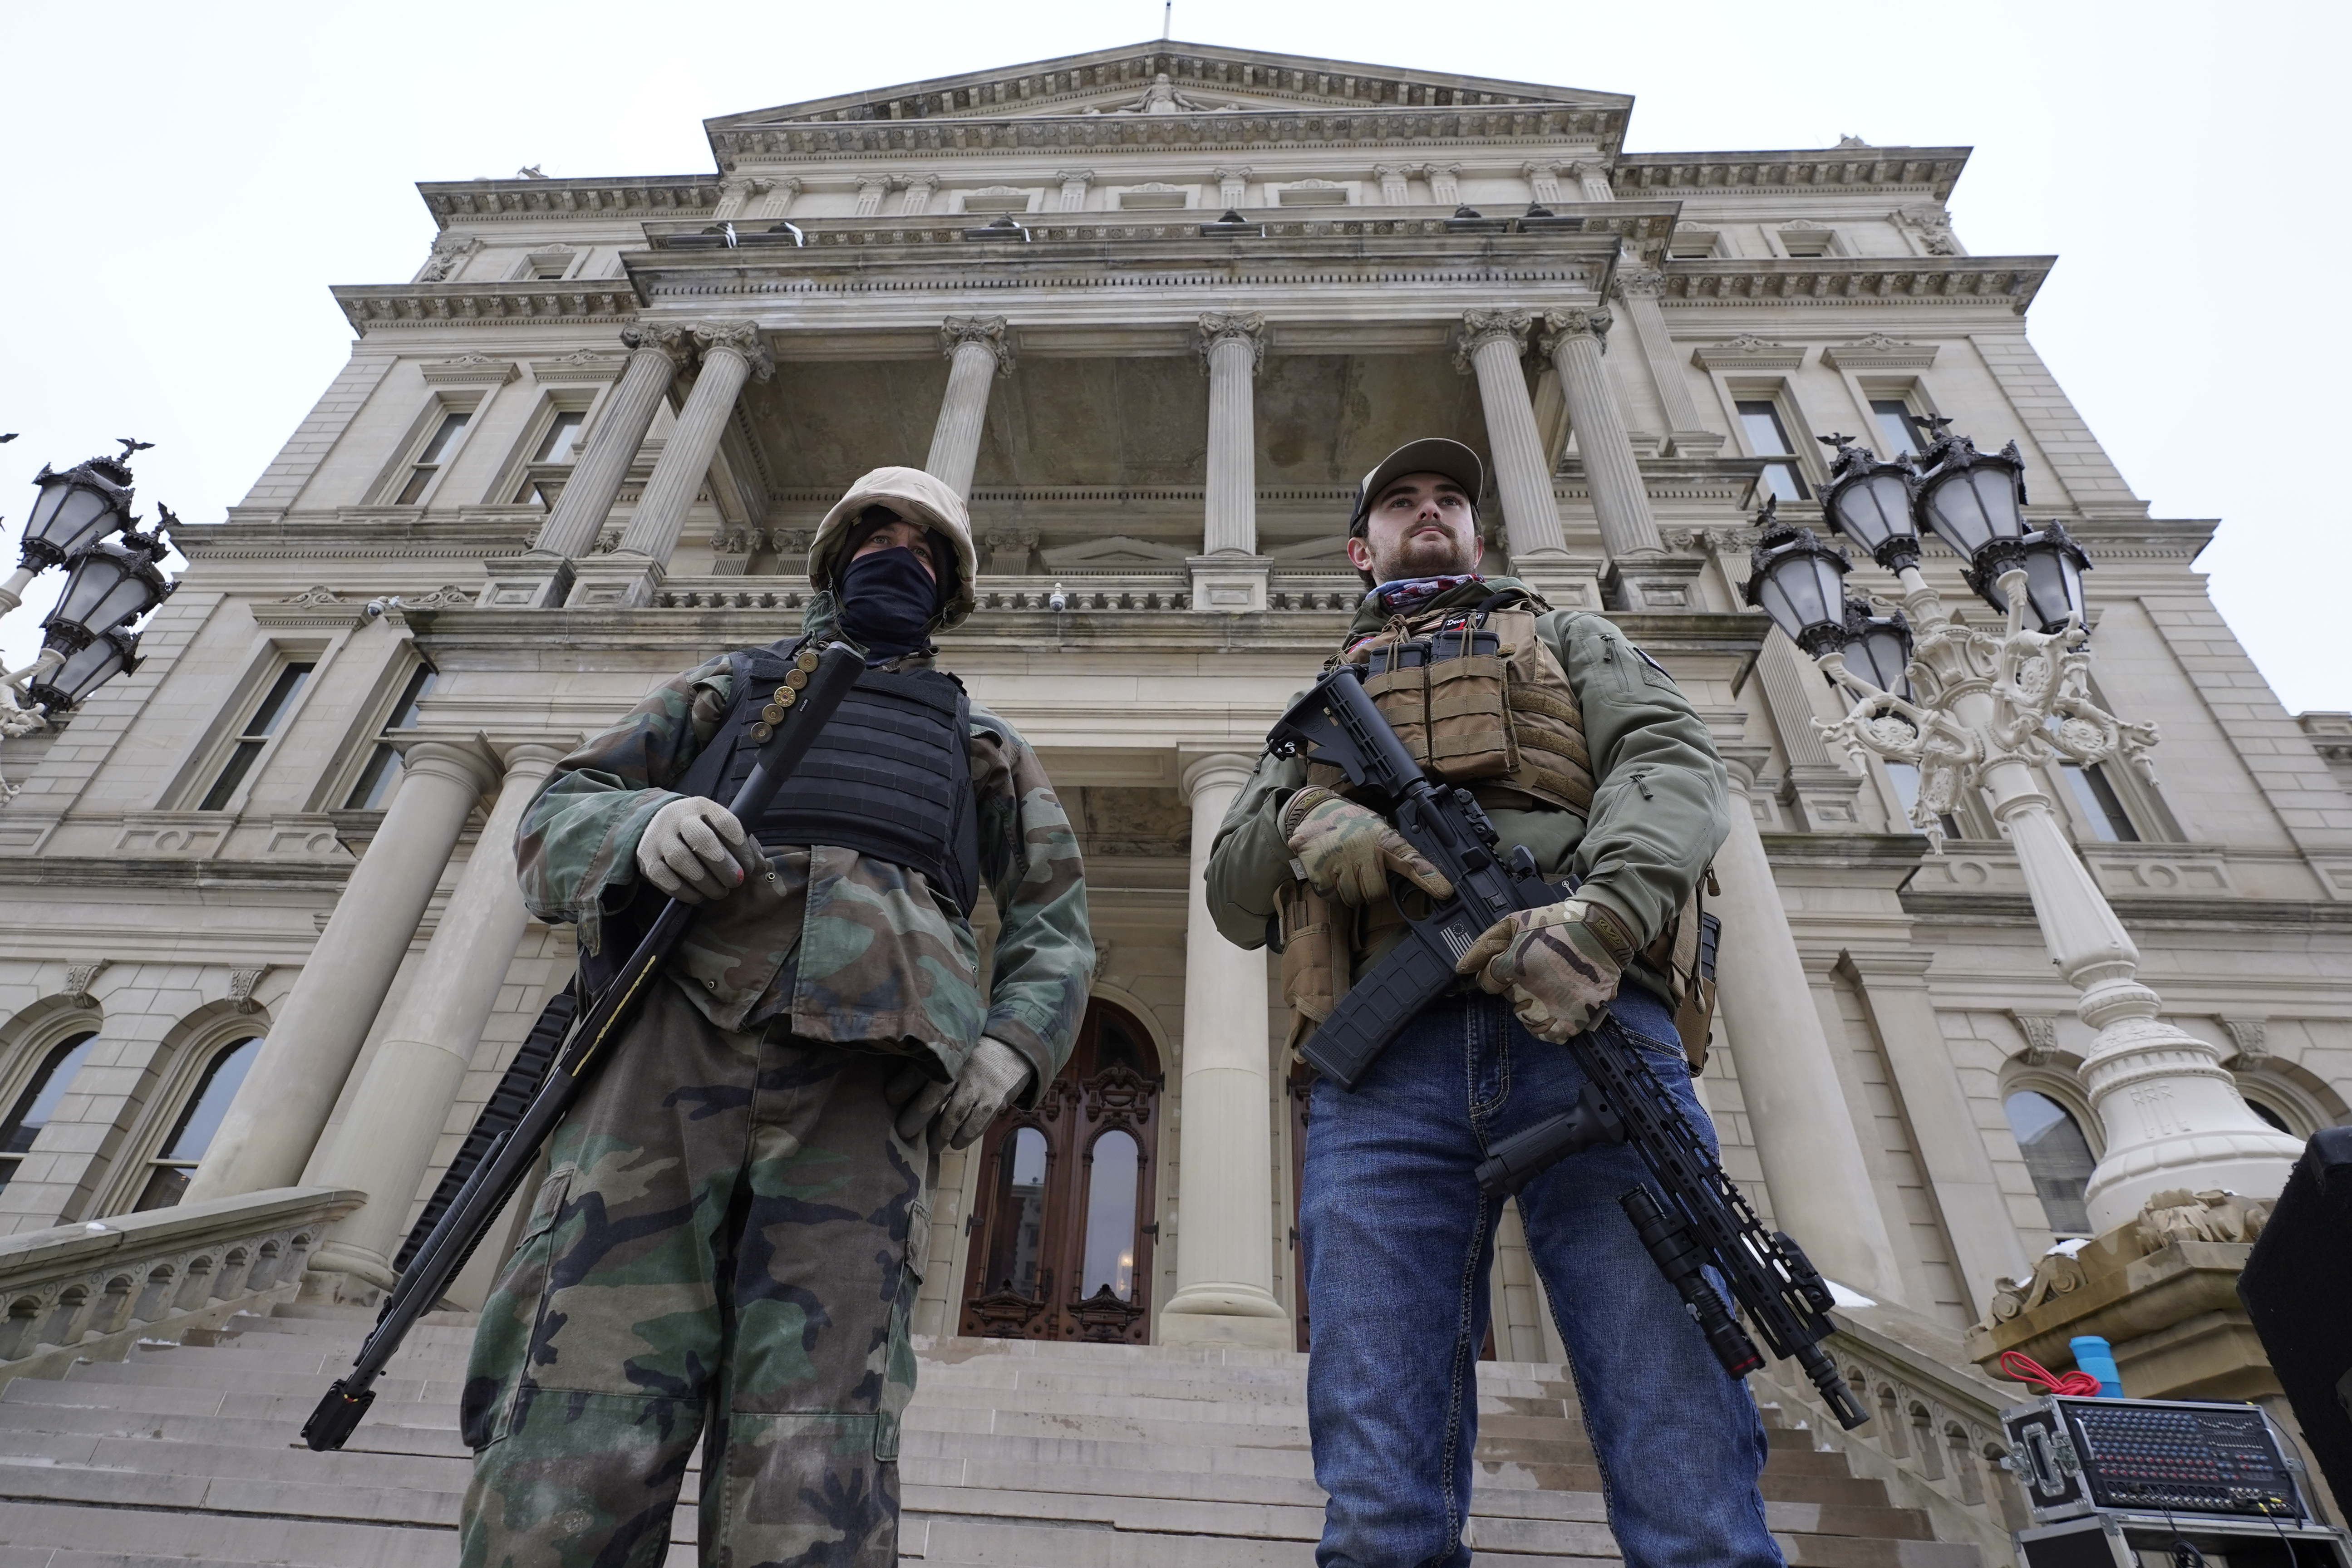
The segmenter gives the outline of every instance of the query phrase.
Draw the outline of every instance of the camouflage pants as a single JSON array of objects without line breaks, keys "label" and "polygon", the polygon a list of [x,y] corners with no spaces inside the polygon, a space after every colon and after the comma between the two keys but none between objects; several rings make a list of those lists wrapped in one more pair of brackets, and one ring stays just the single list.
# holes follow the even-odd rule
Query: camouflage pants
[{"label": "camouflage pants", "polygon": [[465,1435],[478,1455],[461,1520],[464,1568],[654,1568],[664,1561],[682,1479],[707,1425],[698,1528],[705,1565],[891,1565],[897,1558],[898,1422],[915,1382],[907,1329],[928,1235],[925,1147],[898,1138],[882,1089],[897,1061],[782,1035],[773,1039],[715,1028],[671,984],[656,984],[625,1038],[551,1142],[550,1167],[514,1254],[484,1309],[462,1401]]}]

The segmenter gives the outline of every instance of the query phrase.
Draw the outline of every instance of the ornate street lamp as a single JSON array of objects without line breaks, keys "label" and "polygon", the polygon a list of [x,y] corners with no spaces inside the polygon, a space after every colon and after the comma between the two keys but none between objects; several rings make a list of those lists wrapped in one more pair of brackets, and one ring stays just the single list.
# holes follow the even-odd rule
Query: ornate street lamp
[{"label": "ornate street lamp", "polygon": [[71,710],[86,696],[114,675],[135,670],[140,661],[137,655],[138,635],[112,628],[68,656],[54,671],[36,676],[28,686],[27,696],[52,714]]},{"label": "ornate street lamp", "polygon": [[[1826,547],[1774,526],[1768,508],[1745,596],[1766,611],[1853,700],[1837,723],[1813,722],[1859,766],[1870,755],[1918,769],[1912,823],[1942,853],[1942,818],[1967,795],[1985,800],[2011,842],[2053,963],[2081,995],[2077,1014],[2096,1033],[2078,1075],[2106,1131],[2105,1150],[2085,1189],[2090,1215],[2101,1232],[2128,1221],[2157,1190],[2223,1188],[2263,1196],[2277,1192],[2302,1149],[2248,1109],[2213,1047],[2161,1018],[2161,997],[2136,978],[2140,953],[2061,826],[2036,770],[2055,762],[2130,763],[2150,778],[2155,726],[2121,721],[2090,700],[2082,579],[2089,560],[2059,525],[2026,528],[2021,462],[2014,444],[1990,457],[1940,422],[1919,477],[1835,436],[1837,479],[1824,502],[1831,521],[1896,574],[1904,588],[1903,617],[1873,617],[1859,605],[1847,609]],[[1998,634],[1958,623],[1918,569],[1918,530],[1924,522],[1962,555],[1969,585],[2006,616]],[[1908,488],[1909,515],[1897,503],[1897,484]]]},{"label": "ornate street lamp", "polygon": [[1919,559],[1919,539],[1914,519],[1916,471],[1905,461],[1881,462],[1870,447],[1854,446],[1852,437],[1837,434],[1816,439],[1835,448],[1831,485],[1822,496],[1825,512],[1834,528],[1858,542],[1885,571],[1897,572]]},{"label": "ornate street lamp", "polygon": [[131,453],[146,445],[127,440],[121,457],[96,457],[60,474],[45,466],[33,481],[39,490],[23,532],[18,569],[0,589],[0,616],[18,606],[25,585],[41,571],[63,564],[78,551],[112,532],[131,526],[131,475],[126,461]]},{"label": "ornate street lamp", "polygon": [[175,591],[177,584],[165,578],[156,564],[169,552],[169,543],[159,531],[154,536],[127,530],[121,542],[102,541],[85,545],[70,561],[68,578],[56,607],[44,623],[45,647],[65,657],[76,653],[104,635],[141,616]]},{"label": "ornate street lamp", "polygon": [[1843,548],[1824,542],[1809,530],[1777,523],[1777,498],[1769,498],[1757,522],[1763,534],[1751,554],[1753,574],[1743,590],[1748,603],[1763,608],[1790,638],[1816,659],[1844,647],[1847,607],[1842,578],[1851,570],[1851,558]]}]

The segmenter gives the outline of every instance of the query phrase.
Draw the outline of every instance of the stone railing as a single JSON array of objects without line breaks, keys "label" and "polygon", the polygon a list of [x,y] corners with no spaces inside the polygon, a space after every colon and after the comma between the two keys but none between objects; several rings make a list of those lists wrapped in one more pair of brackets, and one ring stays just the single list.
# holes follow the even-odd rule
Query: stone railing
[{"label": "stone railing", "polygon": [[[1057,575],[995,576],[983,574],[976,587],[977,610],[982,614],[1011,612],[1054,614],[1054,596],[1060,595],[1066,614],[1153,611],[1188,611],[1192,608],[1190,578],[1176,573],[1073,571]],[[665,609],[750,609],[799,611],[812,595],[803,579],[778,574],[744,577],[670,577],[653,594],[652,607]],[[1269,581],[1268,609],[1275,612],[1322,611],[1353,612],[1363,593],[1354,579],[1323,572],[1293,574],[1276,572]]]},{"label": "stone railing", "polygon": [[120,1360],[142,1340],[176,1341],[191,1329],[215,1327],[238,1311],[265,1311],[298,1291],[306,1258],[331,1224],[365,1201],[362,1192],[327,1188],[278,1188],[224,1199],[0,1237],[0,1385],[20,1376],[58,1377],[78,1360]]},{"label": "stone railing", "polygon": [[1808,1426],[1817,1446],[1845,1455],[1855,1476],[1885,1481],[1893,1506],[1923,1510],[1941,1541],[1977,1545],[1986,1568],[2010,1568],[2017,1562],[2011,1533],[2029,1522],[2022,1497],[2005,1464],[2009,1452],[1998,1414],[2031,1397],[2024,1385],[1996,1383],[1969,1363],[1960,1334],[1900,1308],[1875,1306],[1835,1309],[1831,1314],[1839,1330],[1825,1345],[1852,1389],[1874,1419],[1852,1432],[1840,1427],[1794,1362],[1771,1361],[1757,1377],[1759,1398],[1776,1397],[1786,1414]]}]

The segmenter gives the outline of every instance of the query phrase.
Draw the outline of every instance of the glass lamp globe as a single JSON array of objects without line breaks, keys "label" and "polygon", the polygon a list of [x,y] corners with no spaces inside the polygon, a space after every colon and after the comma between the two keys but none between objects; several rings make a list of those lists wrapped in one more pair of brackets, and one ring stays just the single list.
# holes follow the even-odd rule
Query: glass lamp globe
[{"label": "glass lamp globe", "polygon": [[1845,550],[1823,542],[1809,530],[1776,525],[1769,504],[1761,520],[1768,529],[1751,553],[1752,574],[1742,591],[1748,604],[1763,607],[1780,629],[1813,658],[1843,646],[1846,612],[1843,578],[1852,566]]},{"label": "glass lamp globe", "polygon": [[1847,608],[1845,657],[1848,666],[1885,692],[1906,699],[1910,696],[1906,673],[1911,658],[1913,642],[1911,631],[1900,611],[1885,617],[1872,616],[1864,605],[1850,602]]},{"label": "glass lamp globe", "polygon": [[[2026,623],[2047,634],[2055,634],[2074,616],[2087,622],[2082,574],[2092,568],[2086,554],[2058,522],[2053,521],[2042,530],[2027,532],[2021,542],[2021,563],[2027,574]],[[1994,608],[2006,615],[2008,603],[1996,580],[1979,590]]]},{"label": "glass lamp globe", "polygon": [[1837,447],[1831,485],[1823,498],[1824,510],[1832,526],[1862,546],[1885,568],[1892,573],[1917,564],[1920,544],[1914,518],[1914,473],[1906,462],[1880,462],[1871,448],[1853,445],[1849,437],[1835,436],[1820,439]]},{"label": "glass lamp globe", "polygon": [[128,527],[128,513],[132,499],[130,470],[112,458],[96,458],[59,474],[45,466],[34,481],[39,490],[22,535],[20,566],[36,571],[64,563],[74,552],[113,531]]},{"label": "glass lamp globe", "polygon": [[1999,454],[1979,454],[1969,437],[1947,437],[1933,447],[1926,458],[1932,464],[1919,487],[1920,510],[1928,524],[1962,557],[1972,562],[1990,544],[2017,542],[2024,532],[2022,462],[2013,441]]},{"label": "glass lamp globe", "polygon": [[164,579],[148,551],[130,549],[112,542],[102,541],[84,547],[69,563],[70,574],[57,605],[44,623],[46,644],[71,655],[105,633],[135,619],[170,595],[177,584]]},{"label": "glass lamp globe", "polygon": [[27,696],[54,713],[72,710],[93,690],[116,675],[136,669],[138,636],[115,628],[97,637],[67,657],[65,663],[44,679],[28,685]]}]

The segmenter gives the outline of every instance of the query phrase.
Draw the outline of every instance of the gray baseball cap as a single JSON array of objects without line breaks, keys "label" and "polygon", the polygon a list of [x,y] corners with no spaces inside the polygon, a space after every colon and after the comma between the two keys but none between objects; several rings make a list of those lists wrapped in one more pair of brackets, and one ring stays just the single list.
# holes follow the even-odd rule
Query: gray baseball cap
[{"label": "gray baseball cap", "polygon": [[1347,530],[1352,536],[1364,527],[1370,508],[1386,488],[1403,476],[1423,472],[1437,473],[1455,482],[1475,506],[1484,485],[1483,463],[1470,447],[1448,438],[1431,437],[1414,440],[1394,450],[1362,479]]}]

